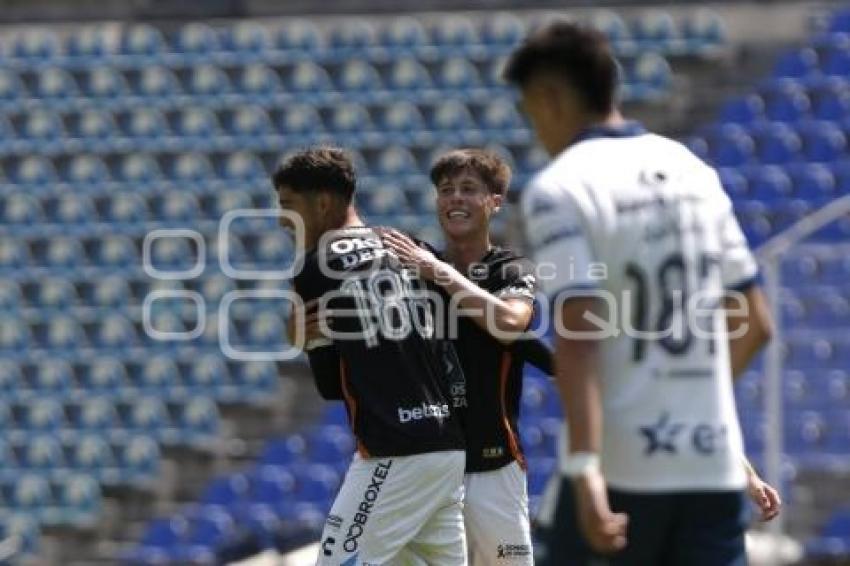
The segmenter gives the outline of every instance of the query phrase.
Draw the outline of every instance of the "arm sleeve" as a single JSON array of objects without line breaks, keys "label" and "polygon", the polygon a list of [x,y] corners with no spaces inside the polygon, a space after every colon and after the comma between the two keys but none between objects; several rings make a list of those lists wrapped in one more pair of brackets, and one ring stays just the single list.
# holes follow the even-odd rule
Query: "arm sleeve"
[{"label": "arm sleeve", "polygon": [[723,211],[719,220],[720,248],[721,252],[720,267],[723,285],[726,289],[742,291],[753,285],[758,280],[758,265],[747,243],[746,238],[733,212],[731,202],[724,194],[724,204]]},{"label": "arm sleeve", "polygon": [[501,271],[505,274],[505,278],[500,287],[494,290],[493,294],[501,299],[518,298],[534,301],[538,285],[533,263],[525,258],[519,257],[509,262]]},{"label": "arm sleeve", "polygon": [[513,346],[515,354],[520,358],[538,369],[547,375],[554,376],[553,352],[547,344],[538,338],[532,338],[528,339],[520,339],[514,342]]},{"label": "arm sleeve", "polygon": [[307,353],[309,362],[317,389],[322,398],[329,400],[342,400],[343,396],[341,384],[340,365],[340,357],[336,347],[332,345],[328,345],[311,349]]},{"label": "arm sleeve", "polygon": [[562,187],[535,179],[523,194],[521,204],[525,227],[526,238],[538,267],[541,287],[550,302],[563,295],[580,295],[583,291],[601,288],[600,282],[594,276],[593,268],[594,258],[588,227],[592,221],[580,207],[576,197]]}]

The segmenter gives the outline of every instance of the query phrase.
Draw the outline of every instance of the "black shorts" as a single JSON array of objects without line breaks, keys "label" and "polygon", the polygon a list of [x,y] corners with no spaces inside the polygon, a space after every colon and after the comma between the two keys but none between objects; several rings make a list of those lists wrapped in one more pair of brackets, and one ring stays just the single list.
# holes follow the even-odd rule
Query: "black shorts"
[{"label": "black shorts", "polygon": [[679,492],[660,494],[642,494],[609,489],[609,501],[613,511],[626,513],[629,518],[626,548],[615,555],[601,556],[592,552],[581,535],[577,525],[573,490],[569,480],[565,479],[561,482],[553,525],[538,528],[535,534],[539,542],[537,565],[545,566],[745,566],[747,562],[744,536],[749,520],[749,510],[744,492]]}]

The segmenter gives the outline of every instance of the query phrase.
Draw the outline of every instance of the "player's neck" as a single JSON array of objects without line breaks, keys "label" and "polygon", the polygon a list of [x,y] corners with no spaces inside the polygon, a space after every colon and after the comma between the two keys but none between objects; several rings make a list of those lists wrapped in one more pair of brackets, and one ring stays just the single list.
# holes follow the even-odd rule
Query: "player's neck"
[{"label": "player's neck", "polygon": [[492,247],[488,233],[484,233],[470,237],[465,237],[461,239],[456,239],[448,238],[446,248],[446,257],[459,271],[464,272],[468,269],[469,265],[478,262],[483,259]]},{"label": "player's neck", "polygon": [[342,226],[339,228],[347,228],[363,226],[365,225],[363,221],[359,216],[357,209],[350,205],[346,211],[345,219]]}]

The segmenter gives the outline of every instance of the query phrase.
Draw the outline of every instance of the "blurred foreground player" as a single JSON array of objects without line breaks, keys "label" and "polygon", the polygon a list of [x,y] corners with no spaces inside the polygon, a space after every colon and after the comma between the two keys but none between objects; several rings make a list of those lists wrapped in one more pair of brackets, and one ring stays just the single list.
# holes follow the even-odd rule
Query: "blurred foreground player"
[{"label": "blurred foreground player", "polygon": [[377,234],[363,225],[352,203],[356,177],[350,159],[342,150],[326,148],[304,150],[285,161],[272,176],[281,209],[298,214],[304,222],[306,251],[303,268],[294,281],[295,290],[308,305],[318,301],[318,312],[334,312],[331,329],[323,329],[332,340],[314,341],[306,347],[320,393],[328,399],[344,399],[358,448],[322,533],[319,564],[337,565],[384,564],[466,564],[466,553],[462,513],[463,476],[465,460],[462,432],[447,392],[452,381],[459,379],[453,347],[435,337],[433,305],[422,292],[424,285],[384,250]]},{"label": "blurred foreground player", "polygon": [[[747,524],[745,489],[753,477],[745,461],[732,390],[732,377],[738,375],[770,337],[771,323],[766,301],[756,282],[757,267],[715,172],[681,144],[645,131],[638,123],[625,121],[614,106],[618,67],[602,34],[568,23],[556,23],[534,32],[512,55],[505,70],[506,79],[520,87],[523,107],[553,162],[533,179],[521,198],[528,239],[538,262],[556,266],[555,277],[542,282],[555,316],[557,381],[566,410],[570,455],[562,463],[562,473],[572,479],[579,527],[596,555],[587,564],[719,566],[745,564],[744,534]],[[551,564],[584,563],[583,558],[551,554],[569,545],[551,538],[547,542]],[[779,503],[773,491],[761,485],[759,500],[767,517],[776,513]]]},{"label": "blurred foreground player", "polygon": [[551,374],[551,353],[541,342],[521,337],[531,322],[537,284],[534,265],[530,261],[508,249],[492,245],[490,237],[490,219],[501,206],[510,181],[510,168],[497,154],[480,149],[459,149],[440,155],[430,171],[436,194],[438,219],[446,241],[446,248],[438,257],[398,231],[382,233],[386,245],[405,263],[414,267],[423,278],[440,286],[450,297],[449,322],[458,325],[453,341],[465,375],[465,388],[455,396],[455,406],[462,411],[467,453],[464,510],[464,517],[471,565],[533,564],[526,479],[526,464],[517,432],[524,362],[529,361]]}]

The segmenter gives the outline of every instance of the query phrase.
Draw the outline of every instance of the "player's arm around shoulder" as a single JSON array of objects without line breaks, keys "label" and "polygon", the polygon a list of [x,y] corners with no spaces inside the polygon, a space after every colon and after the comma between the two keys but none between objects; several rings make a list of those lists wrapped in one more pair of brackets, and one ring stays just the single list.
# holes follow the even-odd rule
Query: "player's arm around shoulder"
[{"label": "player's arm around shoulder", "polygon": [[501,298],[486,291],[468,279],[450,264],[439,259],[430,251],[418,245],[406,235],[392,229],[382,230],[381,235],[385,246],[389,249],[408,267],[417,271],[421,277],[442,287],[452,298],[453,305],[459,307],[458,314],[469,318],[499,341],[506,344],[514,341],[528,328],[533,312],[532,302],[524,298],[514,297]]}]

